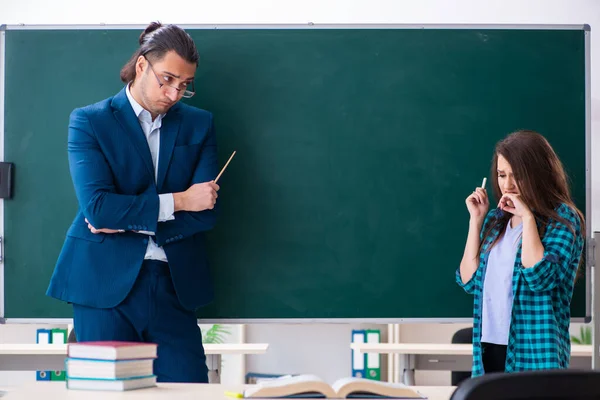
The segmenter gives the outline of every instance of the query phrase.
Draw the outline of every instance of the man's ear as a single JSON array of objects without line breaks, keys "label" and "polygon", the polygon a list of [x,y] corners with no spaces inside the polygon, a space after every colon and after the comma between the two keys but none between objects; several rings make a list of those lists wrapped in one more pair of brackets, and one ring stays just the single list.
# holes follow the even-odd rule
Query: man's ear
[{"label": "man's ear", "polygon": [[147,61],[145,57],[141,55],[140,55],[136,61],[135,67],[136,75],[136,76],[140,76],[144,71],[147,65]]}]

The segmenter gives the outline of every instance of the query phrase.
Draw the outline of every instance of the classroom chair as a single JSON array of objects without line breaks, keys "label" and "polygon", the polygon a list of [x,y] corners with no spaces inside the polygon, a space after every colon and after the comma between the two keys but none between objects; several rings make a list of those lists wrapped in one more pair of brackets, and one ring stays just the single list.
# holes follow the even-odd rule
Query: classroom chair
[{"label": "classroom chair", "polygon": [[[472,343],[473,328],[465,328],[459,330],[455,332],[451,339],[451,343],[462,344],[468,344]],[[457,386],[463,381],[471,377],[471,371],[451,371],[451,386]]]},{"label": "classroom chair", "polygon": [[547,370],[541,371],[510,373],[492,373],[471,379],[468,379],[461,383],[453,394],[450,400],[579,400],[585,400],[600,399],[600,372],[571,370]]}]

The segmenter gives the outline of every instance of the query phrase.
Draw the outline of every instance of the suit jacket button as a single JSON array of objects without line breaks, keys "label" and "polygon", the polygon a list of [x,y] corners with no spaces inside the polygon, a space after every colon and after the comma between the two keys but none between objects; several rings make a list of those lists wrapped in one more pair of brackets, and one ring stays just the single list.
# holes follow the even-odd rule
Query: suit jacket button
[{"label": "suit jacket button", "polygon": [[144,244],[148,244],[148,239],[146,238],[142,240],[144,241],[143,242]]},{"label": "suit jacket button", "polygon": [[183,235],[179,234],[181,235],[178,235],[178,239],[183,239]]}]

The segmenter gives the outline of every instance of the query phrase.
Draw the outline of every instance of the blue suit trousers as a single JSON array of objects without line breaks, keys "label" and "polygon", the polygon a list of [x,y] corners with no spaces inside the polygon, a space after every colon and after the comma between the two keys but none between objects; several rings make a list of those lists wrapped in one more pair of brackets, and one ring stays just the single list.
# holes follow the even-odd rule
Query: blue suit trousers
[{"label": "blue suit trousers", "polygon": [[158,357],[154,362],[154,372],[159,382],[175,382],[208,383],[208,372],[201,334],[195,313],[183,307],[178,300],[172,281],[168,264],[161,261],[145,260],[133,287],[123,302],[112,308],[97,308],[74,304],[74,327],[78,341],[107,341],[111,340],[158,343]]}]

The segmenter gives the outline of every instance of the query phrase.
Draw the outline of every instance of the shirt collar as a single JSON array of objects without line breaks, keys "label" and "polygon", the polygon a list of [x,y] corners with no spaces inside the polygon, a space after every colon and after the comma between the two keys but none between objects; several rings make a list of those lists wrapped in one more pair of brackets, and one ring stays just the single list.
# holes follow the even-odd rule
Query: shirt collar
[{"label": "shirt collar", "polygon": [[145,120],[151,124],[153,123],[159,127],[161,126],[161,121],[165,114],[159,114],[153,122],[152,120],[150,112],[145,109],[135,100],[130,91],[130,87],[131,83],[126,85],[126,93],[127,97],[136,116],[140,120]]}]

